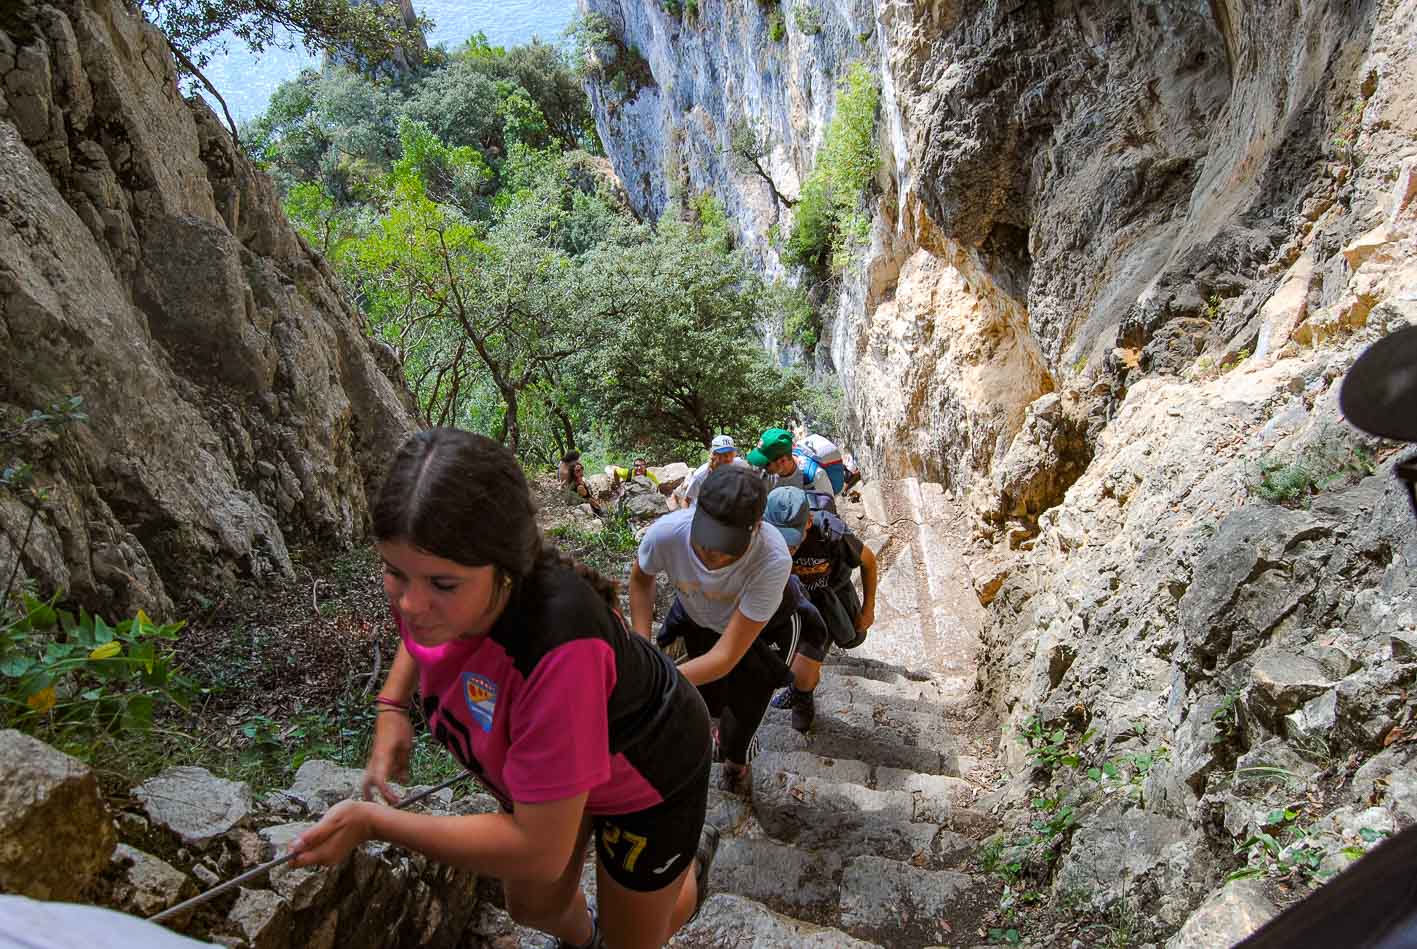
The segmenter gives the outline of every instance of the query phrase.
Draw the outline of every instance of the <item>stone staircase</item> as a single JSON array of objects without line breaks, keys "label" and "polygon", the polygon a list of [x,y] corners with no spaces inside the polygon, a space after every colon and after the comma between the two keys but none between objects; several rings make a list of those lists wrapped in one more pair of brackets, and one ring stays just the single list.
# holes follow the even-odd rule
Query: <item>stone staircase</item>
[{"label": "stone staircase", "polygon": [[[968,870],[976,845],[993,831],[993,818],[972,805],[991,780],[987,723],[973,691],[980,609],[962,556],[963,519],[937,486],[906,480],[865,484],[861,503],[842,503],[842,516],[879,556],[881,571],[875,624],[866,643],[849,653],[832,652],[817,691],[817,717],[807,736],[791,729],[788,712],[771,709],[758,733],[761,750],[753,762],[752,800],[717,790],[716,764],[708,817],[724,834],[711,879],[713,894],[698,919],[670,942],[675,949],[747,949],[751,947],[881,947],[968,946],[982,943],[980,922],[997,903],[997,886]],[[519,946],[550,945],[523,938]]]}]

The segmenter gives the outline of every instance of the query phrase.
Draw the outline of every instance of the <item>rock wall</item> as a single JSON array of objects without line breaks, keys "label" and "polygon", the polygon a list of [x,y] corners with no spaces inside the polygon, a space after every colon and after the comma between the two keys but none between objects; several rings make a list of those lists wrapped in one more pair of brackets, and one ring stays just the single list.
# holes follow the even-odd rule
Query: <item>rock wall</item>
[{"label": "rock wall", "polygon": [[[0,380],[0,411],[12,417],[71,394],[83,396],[89,422],[67,430],[35,459],[37,476],[53,498],[20,557],[20,577],[100,609],[168,611],[173,597],[211,591],[231,577],[289,573],[291,543],[349,544],[364,533],[368,491],[387,453],[411,424],[411,408],[396,367],[362,335],[359,317],[343,299],[330,268],[298,238],[284,217],[270,183],[234,150],[229,136],[202,101],[180,97],[171,55],[162,36],[110,0],[22,1],[0,15]],[[11,496],[0,494],[0,564],[12,564],[28,514]]]},{"label": "rock wall", "polygon": [[[315,759],[303,763],[289,789],[271,792],[259,805],[246,784],[215,777],[201,767],[172,767],[133,789],[132,809],[110,813],[90,768],[28,735],[0,730],[0,830],[0,891],[49,903],[26,908],[61,932],[78,931],[80,899],[145,919],[279,855],[335,803],[356,795],[362,772]],[[488,909],[476,892],[477,876],[379,842],[362,844],[342,865],[332,868],[278,866],[231,892],[169,918],[163,925],[211,944],[262,949],[353,947],[416,949],[485,945],[478,935]],[[458,815],[496,811],[497,803],[486,794],[470,793],[455,801],[449,789],[416,806],[433,814]],[[128,945],[154,936],[133,927]]]},{"label": "rock wall", "polygon": [[[1279,799],[1312,778],[1329,789],[1297,818],[1313,835],[1327,873],[1387,830],[1417,821],[1412,788],[1417,619],[1417,536],[1405,495],[1388,475],[1396,447],[1359,436],[1337,414],[1336,385],[1363,345],[1417,319],[1416,1],[1167,0],[1145,4],[1114,2],[817,4],[826,28],[804,34],[790,4],[705,0],[697,17],[671,18],[655,0],[586,0],[647,56],[654,82],[597,109],[610,156],[641,210],[662,208],[672,185],[719,194],[766,271],[780,270],[771,235],[788,217],[759,178],[723,159],[734,124],[753,120],[772,131],[772,176],[787,199],[810,170],[836,82],[851,59],[874,64],[882,85],[879,191],[870,250],[841,279],[828,317],[830,362],[841,374],[855,430],[848,440],[872,476],[922,475],[969,499],[978,518],[976,586],[990,609],[979,684],[1005,723],[1002,738],[1016,777],[1002,801],[1025,809],[1038,793],[1077,805],[1053,885],[1099,910],[1140,900],[1174,930],[1236,863],[1231,849],[1265,824]],[[1074,749],[1089,729],[1088,756],[1144,756],[1128,805],[1065,768],[1044,769],[1021,735],[1030,719],[1063,730]],[[1216,895],[1186,936],[1203,944],[1217,916],[1258,912],[1256,899]],[[764,27],[780,10],[787,30],[780,43]]]}]

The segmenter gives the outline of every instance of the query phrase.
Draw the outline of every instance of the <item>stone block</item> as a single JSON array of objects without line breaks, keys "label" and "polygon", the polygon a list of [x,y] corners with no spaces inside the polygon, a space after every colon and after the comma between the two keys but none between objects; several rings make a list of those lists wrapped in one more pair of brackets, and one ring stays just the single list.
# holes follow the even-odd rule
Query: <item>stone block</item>
[{"label": "stone block", "polygon": [[204,768],[184,766],[169,769],[133,789],[134,796],[143,806],[149,820],[179,837],[186,846],[201,847],[237,826],[251,813],[253,804],[250,789],[246,784],[216,777]]},{"label": "stone block", "polygon": [[[302,804],[310,816],[319,816],[340,801],[360,796],[363,773],[360,769],[342,767],[326,760],[312,759],[303,763],[296,773],[293,784],[283,793]],[[405,792],[401,787],[393,785],[394,792],[401,795]]]},{"label": "stone block", "polygon": [[104,804],[94,774],[84,763],[16,730],[0,731],[0,890],[44,900],[78,900],[87,886],[107,867],[117,841],[116,830]]},{"label": "stone block", "polygon": [[[285,864],[270,870],[269,881],[270,888],[284,898],[291,910],[297,912],[324,902],[330,896],[338,869],[319,867],[298,868]],[[260,836],[268,848],[267,859],[282,855],[287,851],[291,842],[301,833],[313,826],[314,822],[298,822],[261,829]]]},{"label": "stone block", "polygon": [[148,917],[167,908],[196,893],[196,887],[188,877],[161,859],[120,843],[113,854],[113,862],[120,868],[121,880],[115,887],[114,898],[116,904],[125,910],[141,917]]},{"label": "stone block", "polygon": [[717,894],[708,900],[697,918],[678,933],[670,944],[677,949],[693,947],[753,947],[757,949],[882,949],[879,945],[858,940],[839,930],[821,927],[784,917],[755,901],[731,894]]},{"label": "stone block", "polygon": [[1265,894],[1262,884],[1255,880],[1243,879],[1226,884],[1207,898],[1186,921],[1181,928],[1166,944],[1166,949],[1211,949],[1234,945],[1250,935],[1277,913],[1277,908]]},{"label": "stone block", "polygon": [[930,871],[880,857],[864,856],[850,861],[843,874],[840,925],[853,934],[871,936],[893,945],[926,945],[945,941],[951,934],[947,922],[952,910],[971,888],[973,879],[966,874],[950,871]]},{"label": "stone block", "polygon": [[277,894],[268,890],[255,890],[242,888],[228,918],[252,949],[285,949],[290,945],[291,925],[291,916],[288,904]]},{"label": "stone block", "polygon": [[749,897],[796,916],[811,915],[837,903],[839,890],[836,880],[842,864],[841,857],[829,852],[814,853],[794,848],[771,840],[731,838],[722,841],[713,869],[714,886],[717,890]]}]

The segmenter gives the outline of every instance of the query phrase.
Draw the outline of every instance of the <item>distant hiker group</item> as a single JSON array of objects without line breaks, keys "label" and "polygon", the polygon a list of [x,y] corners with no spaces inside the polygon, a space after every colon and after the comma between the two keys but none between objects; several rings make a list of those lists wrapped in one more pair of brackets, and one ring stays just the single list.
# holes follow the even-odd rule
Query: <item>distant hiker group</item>
[{"label": "distant hiker group", "polygon": [[[709,460],[687,479],[674,512],[656,522],[644,535],[630,574],[631,626],[644,637],[652,634],[655,576],[665,574],[676,591],[675,600],[660,626],[656,641],[665,649],[682,640],[687,658],[678,668],[699,690],[718,724],[714,756],[722,762],[721,787],[740,794],[749,786],[753,737],[769,705],[790,709],[793,728],[806,733],[816,719],[814,694],[829,647],[852,648],[863,641],[874,618],[877,567],[874,555],[835,514],[835,494],[846,486],[845,466],[835,445],[818,438],[816,446],[827,458],[795,444],[791,431],[769,428],[742,460],[728,434],[714,437]],[[863,594],[858,597],[851,578],[860,568]],[[839,483],[827,473],[832,465],[843,473]]]}]

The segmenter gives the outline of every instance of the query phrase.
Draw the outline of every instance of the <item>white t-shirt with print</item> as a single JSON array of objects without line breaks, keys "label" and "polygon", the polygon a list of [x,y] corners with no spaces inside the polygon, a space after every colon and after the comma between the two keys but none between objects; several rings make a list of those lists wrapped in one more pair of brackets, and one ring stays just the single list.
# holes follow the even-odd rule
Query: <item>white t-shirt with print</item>
[{"label": "white t-shirt with print", "polygon": [[[683,484],[681,495],[687,502],[691,506],[695,504],[704,479],[710,471],[709,462],[705,462],[698,467]],[[735,457],[731,463],[746,468],[751,467],[742,457]]]},{"label": "white t-shirt with print", "polygon": [[657,520],[645,534],[638,549],[638,564],[644,573],[668,575],[689,618],[701,626],[721,632],[726,628],[736,608],[753,622],[764,622],[771,618],[781,601],[791,569],[792,559],[779,530],[766,529],[761,521],[745,554],[733,563],[718,570],[708,570],[691,547],[690,533],[694,509],[673,512]]}]

